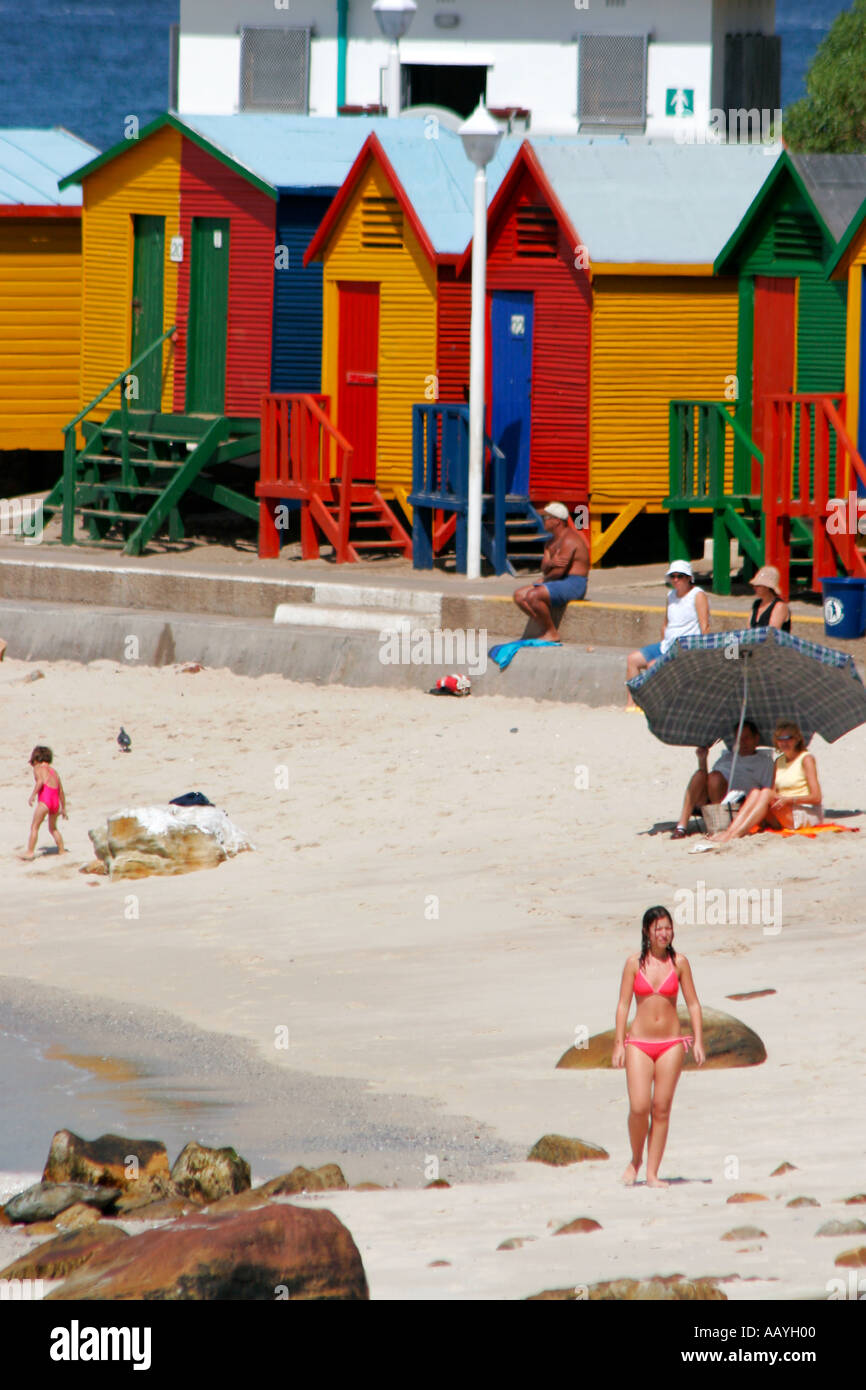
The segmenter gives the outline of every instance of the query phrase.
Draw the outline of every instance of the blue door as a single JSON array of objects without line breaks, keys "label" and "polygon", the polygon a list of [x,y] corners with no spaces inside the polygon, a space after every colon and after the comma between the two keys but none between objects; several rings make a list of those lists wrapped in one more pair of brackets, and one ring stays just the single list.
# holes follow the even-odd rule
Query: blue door
[{"label": "blue door", "polygon": [[330,196],[282,194],[278,203],[275,252],[271,384],[271,391],[319,394],[321,388],[322,288],[323,266],[319,261],[303,266],[303,256],[331,201]]},{"label": "blue door", "polygon": [[491,297],[491,431],[493,439],[506,456],[507,492],[529,495],[533,311],[533,296],[531,292],[497,291]]},{"label": "blue door", "polygon": [[[858,449],[861,459],[866,459],[866,266],[862,266],[861,271],[861,325],[860,348],[860,377],[858,423]],[[857,492],[859,496],[866,496],[866,488],[857,474],[856,478]]]}]

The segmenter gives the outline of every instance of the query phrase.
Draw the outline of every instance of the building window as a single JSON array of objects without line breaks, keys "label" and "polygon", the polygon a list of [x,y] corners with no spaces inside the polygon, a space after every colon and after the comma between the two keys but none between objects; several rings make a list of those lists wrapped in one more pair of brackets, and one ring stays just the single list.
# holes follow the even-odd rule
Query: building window
[{"label": "building window", "polygon": [[647,35],[609,35],[587,34],[579,38],[578,93],[578,117],[581,125],[643,127],[646,119],[646,73]]},{"label": "building window", "polygon": [[366,248],[395,249],[403,249],[403,213],[396,198],[373,195],[365,195],[362,200],[361,216],[362,224],[362,246]]},{"label": "building window", "polygon": [[308,114],[308,106],[311,32],[309,28],[244,28],[241,32],[241,109],[246,111],[277,112]]},{"label": "building window", "polygon": [[478,65],[403,63],[401,67],[402,96],[401,103],[403,109],[421,106],[442,106],[465,118],[471,114],[480,102],[486,103],[487,67]]},{"label": "building window", "polygon": [[781,37],[774,35],[731,33],[725,35],[724,50],[723,109],[726,114],[728,140],[755,141],[769,138],[769,128],[781,103]]}]

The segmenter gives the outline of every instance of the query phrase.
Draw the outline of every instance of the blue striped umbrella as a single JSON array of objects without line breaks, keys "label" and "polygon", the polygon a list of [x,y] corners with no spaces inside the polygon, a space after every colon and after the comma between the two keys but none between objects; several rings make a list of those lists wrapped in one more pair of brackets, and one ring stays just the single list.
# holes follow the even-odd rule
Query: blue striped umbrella
[{"label": "blue striped umbrella", "polygon": [[831,743],[866,721],[866,690],[850,655],[768,627],[678,639],[651,667],[627,683],[635,702],[645,711],[651,732],[665,744],[708,747],[718,738],[731,739],[744,719],[750,719],[760,730],[763,742],[770,743],[778,720],[794,720],[808,742],[815,732]]}]

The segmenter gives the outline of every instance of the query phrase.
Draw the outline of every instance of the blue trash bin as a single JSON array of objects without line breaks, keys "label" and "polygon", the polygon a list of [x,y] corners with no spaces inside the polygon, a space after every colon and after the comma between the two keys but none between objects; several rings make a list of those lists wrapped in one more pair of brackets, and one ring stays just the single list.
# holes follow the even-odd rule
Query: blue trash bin
[{"label": "blue trash bin", "polygon": [[838,638],[855,639],[866,635],[866,579],[858,577],[822,578],[825,635]]}]

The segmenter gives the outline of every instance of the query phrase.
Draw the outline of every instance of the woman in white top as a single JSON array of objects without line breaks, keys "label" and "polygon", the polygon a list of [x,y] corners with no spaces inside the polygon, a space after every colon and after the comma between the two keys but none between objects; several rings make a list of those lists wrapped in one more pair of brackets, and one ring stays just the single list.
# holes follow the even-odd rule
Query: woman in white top
[{"label": "woman in white top", "polygon": [[[672,584],[672,592],[668,595],[665,621],[661,641],[631,652],[627,661],[627,680],[631,679],[650,666],[682,636],[708,634],[710,622],[709,604],[706,593],[695,585],[691,565],[686,561],[677,560],[671,564],[664,579]],[[632,701],[630,691],[627,708],[634,711],[639,707]]]}]

